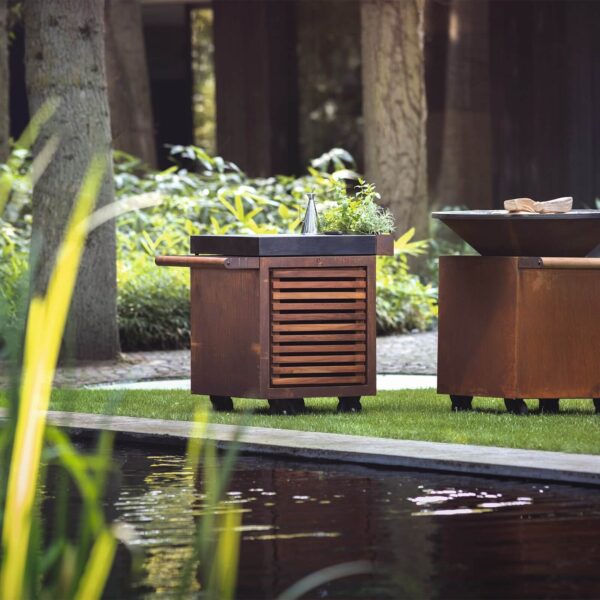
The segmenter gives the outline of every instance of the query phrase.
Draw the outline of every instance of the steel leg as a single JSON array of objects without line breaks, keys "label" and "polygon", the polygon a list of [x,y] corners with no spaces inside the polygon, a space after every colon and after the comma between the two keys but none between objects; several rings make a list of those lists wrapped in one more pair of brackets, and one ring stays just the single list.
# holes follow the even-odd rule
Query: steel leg
[{"label": "steel leg", "polygon": [[527,406],[523,399],[504,398],[506,408],[508,412],[517,415],[527,415],[529,411]]},{"label": "steel leg", "polygon": [[339,402],[337,408],[338,412],[359,412],[363,409],[360,401],[361,397],[359,396],[355,396],[353,397],[339,397]]},{"label": "steel leg", "polygon": [[472,402],[473,396],[454,395],[450,395],[451,403],[451,411],[456,412],[468,411],[472,410]]},{"label": "steel leg", "polygon": [[231,397],[225,396],[215,396],[211,395],[210,400],[212,404],[213,410],[217,412],[229,412],[234,410],[233,402]]}]

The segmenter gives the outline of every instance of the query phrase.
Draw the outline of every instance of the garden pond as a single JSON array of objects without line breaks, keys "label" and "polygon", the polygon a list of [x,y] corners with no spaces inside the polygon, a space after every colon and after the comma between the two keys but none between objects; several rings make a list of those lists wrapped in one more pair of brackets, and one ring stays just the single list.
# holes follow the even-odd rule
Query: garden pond
[{"label": "garden pond", "polygon": [[[600,496],[596,489],[572,486],[302,462],[295,462],[243,455],[238,458],[227,493],[228,502],[242,512],[240,565],[236,599],[273,598],[304,576],[324,568],[350,561],[369,561],[373,566],[372,573],[335,580],[315,588],[306,598],[597,598],[600,594]],[[179,566],[190,553],[192,535],[203,504],[200,476],[191,472],[184,455],[173,450],[123,444],[115,449],[114,458],[118,468],[108,484],[106,504],[108,518],[128,524],[141,565],[132,576],[130,551],[120,546],[105,594],[107,598],[146,598],[175,595]],[[48,479],[44,511],[51,510],[55,478]]]}]

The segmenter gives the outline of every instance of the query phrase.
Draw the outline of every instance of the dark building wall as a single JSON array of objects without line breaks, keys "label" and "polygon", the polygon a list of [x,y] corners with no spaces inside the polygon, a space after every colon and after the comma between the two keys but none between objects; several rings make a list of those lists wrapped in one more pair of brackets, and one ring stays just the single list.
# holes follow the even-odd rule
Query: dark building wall
[{"label": "dark building wall", "polygon": [[159,166],[164,167],[169,165],[169,149],[165,146],[176,144],[192,144],[193,138],[192,92],[190,33],[188,7],[184,4],[172,4],[168,5],[143,5],[144,31],[151,91],[158,160]]},{"label": "dark building wall", "polygon": [[600,99],[600,38],[597,34],[600,23],[600,3],[575,0],[564,2],[547,1],[527,2],[511,0],[491,3],[491,27],[492,114],[494,149],[494,190],[497,203],[506,198],[526,196],[542,200],[564,195],[573,195],[578,206],[593,206],[596,197],[600,197],[600,117],[598,110]]}]

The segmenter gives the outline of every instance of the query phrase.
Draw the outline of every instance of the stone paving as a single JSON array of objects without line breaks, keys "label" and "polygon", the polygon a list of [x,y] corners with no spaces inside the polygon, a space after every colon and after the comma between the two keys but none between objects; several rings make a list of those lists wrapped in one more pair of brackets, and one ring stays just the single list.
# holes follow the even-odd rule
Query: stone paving
[{"label": "stone paving", "polygon": [[[71,387],[104,383],[127,382],[166,379],[184,379],[190,377],[190,350],[185,350],[171,351],[134,352],[122,354],[119,360],[88,363],[79,363],[73,366],[58,368],[55,378],[55,385],[59,387]],[[436,371],[436,359],[437,331],[377,337],[378,372],[388,374],[434,375]],[[8,381],[6,366],[0,363],[0,387],[5,387]]]}]

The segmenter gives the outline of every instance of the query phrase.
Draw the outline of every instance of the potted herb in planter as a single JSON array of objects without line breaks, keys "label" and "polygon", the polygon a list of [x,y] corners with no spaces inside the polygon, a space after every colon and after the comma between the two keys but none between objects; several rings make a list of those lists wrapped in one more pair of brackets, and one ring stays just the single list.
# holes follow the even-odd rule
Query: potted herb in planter
[{"label": "potted herb in planter", "polygon": [[380,195],[376,190],[374,185],[359,178],[359,183],[355,188],[356,192],[354,196],[349,196],[343,183],[337,184],[333,191],[333,198],[335,205],[328,208],[323,212],[320,218],[320,228],[323,233],[330,234],[377,235],[377,245],[392,246],[393,242],[392,233],[394,229],[394,218],[390,211],[386,208],[379,206],[376,201],[380,199]]}]

